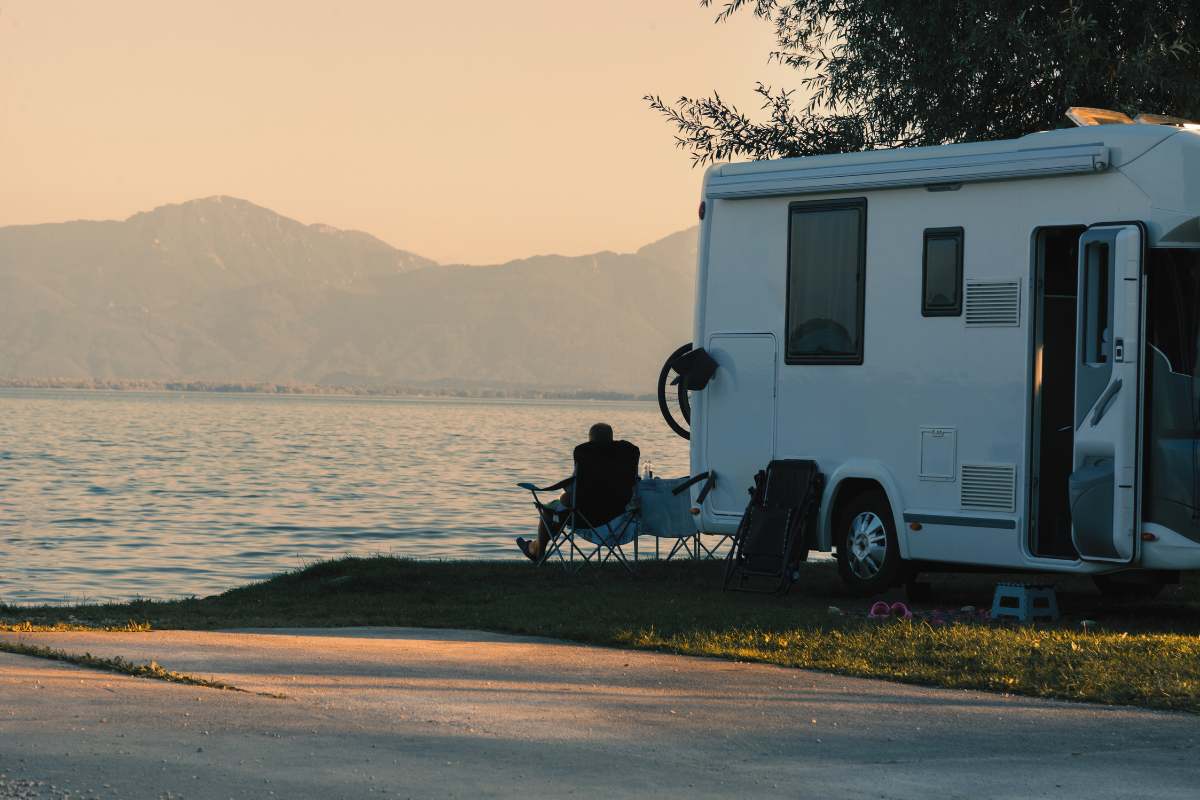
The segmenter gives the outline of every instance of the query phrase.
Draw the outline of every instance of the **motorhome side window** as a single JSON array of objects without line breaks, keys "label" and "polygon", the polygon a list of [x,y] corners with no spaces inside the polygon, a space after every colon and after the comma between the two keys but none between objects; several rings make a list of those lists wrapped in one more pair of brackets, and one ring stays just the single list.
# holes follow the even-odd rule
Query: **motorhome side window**
[{"label": "motorhome side window", "polygon": [[963,228],[925,229],[923,246],[922,309],[923,316],[960,316],[962,312],[963,239]]},{"label": "motorhome side window", "polygon": [[863,360],[863,327],[866,215],[866,200],[858,199],[838,202],[797,203],[790,205],[788,263],[786,363],[791,364],[861,364]]}]

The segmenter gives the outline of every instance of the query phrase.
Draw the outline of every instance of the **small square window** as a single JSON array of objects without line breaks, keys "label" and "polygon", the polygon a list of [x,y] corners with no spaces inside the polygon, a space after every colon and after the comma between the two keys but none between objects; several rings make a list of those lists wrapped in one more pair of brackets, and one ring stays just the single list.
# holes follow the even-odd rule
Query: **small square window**
[{"label": "small square window", "polygon": [[922,297],[922,316],[960,316],[962,312],[963,252],[964,233],[962,228],[941,228],[924,230]]}]

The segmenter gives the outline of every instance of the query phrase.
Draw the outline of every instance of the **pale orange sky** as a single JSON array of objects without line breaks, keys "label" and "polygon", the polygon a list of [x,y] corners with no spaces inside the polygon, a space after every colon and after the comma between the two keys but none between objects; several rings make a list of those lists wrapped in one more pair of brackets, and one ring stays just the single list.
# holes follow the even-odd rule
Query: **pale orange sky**
[{"label": "pale orange sky", "polygon": [[445,262],[492,263],[537,253],[577,254],[604,249],[629,250],[694,223],[701,173],[673,144],[672,131],[640,100],[645,93],[704,95],[714,90],[754,111],[754,80],[796,87],[798,75],[768,62],[772,29],[748,15],[714,26],[715,11],[692,0],[520,0],[279,2],[272,0],[177,2],[0,0],[0,225],[86,218],[118,218],[162,204],[217,194],[239,196],[298,219],[369,231],[396,246]]}]

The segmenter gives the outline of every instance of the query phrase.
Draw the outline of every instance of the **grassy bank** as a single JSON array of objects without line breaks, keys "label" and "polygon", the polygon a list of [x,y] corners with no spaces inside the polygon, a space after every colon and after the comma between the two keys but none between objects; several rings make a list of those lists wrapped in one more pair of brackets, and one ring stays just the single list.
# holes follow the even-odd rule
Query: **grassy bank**
[{"label": "grassy bank", "polygon": [[[547,636],[590,643],[756,661],[939,686],[1003,691],[1045,697],[1200,711],[1200,585],[1193,579],[1150,603],[1120,604],[1104,602],[1087,581],[1058,580],[1063,619],[1055,625],[1015,626],[872,622],[865,619],[868,602],[843,596],[830,563],[807,564],[800,584],[784,598],[721,592],[720,563],[646,563],[636,581],[614,569],[594,568],[573,575],[524,563],[422,562],[372,558],[335,560],[206,599],[65,607],[0,607],[0,628],[33,630],[41,627],[186,628],[380,625],[467,628]],[[934,596],[920,607],[988,606],[996,576],[934,577]],[[1079,626],[1085,617],[1099,624],[1088,631]]]}]

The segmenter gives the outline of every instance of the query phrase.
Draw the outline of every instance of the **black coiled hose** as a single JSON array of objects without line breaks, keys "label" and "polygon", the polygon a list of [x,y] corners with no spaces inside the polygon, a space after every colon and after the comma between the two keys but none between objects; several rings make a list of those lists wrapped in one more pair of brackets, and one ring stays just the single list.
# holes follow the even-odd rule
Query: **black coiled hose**
[{"label": "black coiled hose", "polygon": [[[657,397],[661,413],[670,428],[678,435],[685,439],[690,439],[690,431],[676,420],[667,402],[668,380],[676,360],[692,350],[692,343],[689,342],[675,350],[668,358],[664,364],[660,373],[657,388]],[[686,424],[690,425],[690,404],[686,387],[682,380],[677,385],[677,396],[680,409]]]}]

